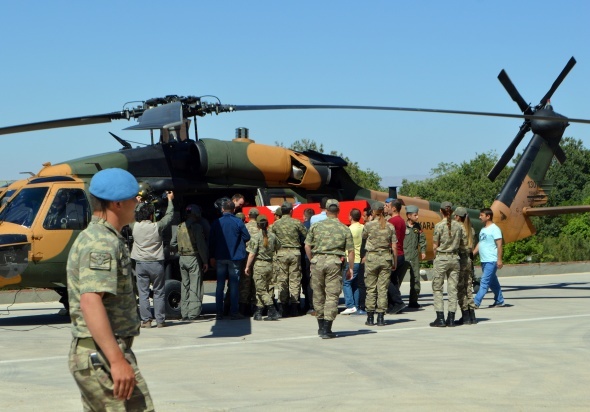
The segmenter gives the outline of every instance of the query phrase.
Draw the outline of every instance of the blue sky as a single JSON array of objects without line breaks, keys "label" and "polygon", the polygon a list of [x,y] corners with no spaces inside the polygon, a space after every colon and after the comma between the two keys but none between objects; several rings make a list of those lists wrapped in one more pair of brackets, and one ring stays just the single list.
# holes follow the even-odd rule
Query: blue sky
[{"label": "blue sky", "polygon": [[[487,2],[305,1],[292,2],[264,1],[241,2],[235,1],[102,2],[42,1],[3,2],[0,23],[1,77],[0,126],[117,111],[125,102],[167,95],[213,95],[230,104],[338,104],[399,106],[518,113],[518,108],[496,78],[501,69],[505,69],[526,101],[537,104],[572,55],[579,61],[552,98],[555,110],[569,117],[589,118],[590,78],[590,4],[586,1]],[[251,136],[257,143],[289,145],[297,139],[310,139],[323,144],[326,151],[336,150],[383,176],[385,184],[397,181],[400,176],[426,176],[439,162],[461,162],[488,151],[502,152],[518,131],[520,120],[449,115],[331,110],[246,112],[210,116],[199,120],[200,137],[232,139],[236,127],[249,127]],[[96,153],[118,150],[120,145],[108,135],[109,131],[129,140],[149,142],[148,132],[121,130],[131,124],[121,120],[107,124],[1,136],[0,179],[20,179],[20,172],[37,172],[45,161],[55,163]],[[590,125],[571,125],[565,133],[589,144]]]}]

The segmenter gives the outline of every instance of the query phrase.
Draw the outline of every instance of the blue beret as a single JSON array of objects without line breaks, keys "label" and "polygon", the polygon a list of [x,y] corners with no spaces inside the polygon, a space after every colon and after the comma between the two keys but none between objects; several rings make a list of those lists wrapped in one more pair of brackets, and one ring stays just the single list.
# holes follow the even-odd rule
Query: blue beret
[{"label": "blue beret", "polygon": [[394,201],[396,199],[392,198],[387,198],[385,201],[385,203],[390,203]]},{"label": "blue beret", "polygon": [[94,175],[90,183],[89,191],[93,195],[98,198],[109,201],[121,201],[133,198],[138,195],[139,186],[134,176],[127,171],[119,168],[108,168],[100,171]]},{"label": "blue beret", "polygon": [[413,205],[410,205],[406,206],[406,213],[418,213],[418,207]]}]

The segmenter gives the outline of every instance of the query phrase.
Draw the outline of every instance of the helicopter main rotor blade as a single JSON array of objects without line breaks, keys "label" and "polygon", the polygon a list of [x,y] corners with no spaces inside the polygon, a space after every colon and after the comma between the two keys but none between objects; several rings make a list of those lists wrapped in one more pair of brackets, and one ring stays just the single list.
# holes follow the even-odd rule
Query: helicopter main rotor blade
[{"label": "helicopter main rotor blade", "polygon": [[365,110],[373,110],[396,111],[430,113],[451,114],[498,117],[522,119],[533,119],[577,123],[590,124],[590,119],[584,119],[549,116],[544,116],[532,114],[514,114],[487,112],[453,110],[439,109],[417,108],[378,106],[337,105],[224,105],[226,111],[285,110],[325,109],[342,109]]},{"label": "helicopter main rotor blade", "polygon": [[504,152],[501,157],[496,163],[492,169],[488,174],[488,179],[493,182],[505,167],[512,158],[518,146],[524,137],[531,127],[529,121],[525,121],[521,126],[519,131],[511,143],[508,147]]},{"label": "helicopter main rotor blade", "polygon": [[572,56],[568,62],[547,93],[540,101],[540,107],[544,107],[552,96],[556,89],[557,89],[564,79],[575,65],[577,60]]},{"label": "helicopter main rotor blade", "polygon": [[517,103],[521,111],[526,114],[532,114],[532,110],[529,104],[528,104],[517,90],[505,71],[506,70],[502,70],[498,76],[499,80],[513,100]]},{"label": "helicopter main rotor blade", "polygon": [[0,135],[34,131],[57,128],[88,125],[94,124],[107,123],[113,120],[124,119],[128,119],[126,112],[122,112],[115,112],[104,114],[71,118],[39,122],[12,126],[4,127],[0,128]]}]

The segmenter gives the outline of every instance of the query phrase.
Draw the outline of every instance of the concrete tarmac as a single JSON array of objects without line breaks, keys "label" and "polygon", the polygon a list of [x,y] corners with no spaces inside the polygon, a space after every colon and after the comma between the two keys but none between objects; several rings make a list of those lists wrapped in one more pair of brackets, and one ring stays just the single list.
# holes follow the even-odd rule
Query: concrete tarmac
[{"label": "concrete tarmac", "polygon": [[[512,411],[547,410],[587,410],[590,402],[590,273],[500,278],[508,307],[488,309],[493,300],[490,292],[477,312],[478,325],[452,328],[432,328],[428,325],[434,318],[430,282],[422,282],[423,309],[387,316],[385,327],[366,327],[364,316],[338,316],[332,329],[340,335],[336,339],[324,340],[317,337],[317,319],[307,316],[270,322],[214,320],[210,315],[195,323],[171,322],[168,328],[142,330],[133,347],[158,411],[308,411],[312,410],[339,411],[378,411],[398,409],[413,411],[448,410]],[[0,305],[0,408],[7,411],[78,411],[82,410],[78,390],[67,368],[67,353],[71,337],[68,320],[55,314],[61,307],[57,302]],[[213,297],[207,296],[206,311],[214,312]],[[405,282],[401,293],[410,292]]]}]

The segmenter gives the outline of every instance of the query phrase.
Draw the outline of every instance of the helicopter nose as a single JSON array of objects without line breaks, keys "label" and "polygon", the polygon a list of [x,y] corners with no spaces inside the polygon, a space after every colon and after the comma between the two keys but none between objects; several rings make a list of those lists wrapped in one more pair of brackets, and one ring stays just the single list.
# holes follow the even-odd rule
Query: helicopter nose
[{"label": "helicopter nose", "polygon": [[13,285],[21,282],[21,275],[28,265],[28,259],[31,248],[31,244],[27,241],[27,236],[23,234],[4,234],[0,236],[0,288],[9,285]]}]

